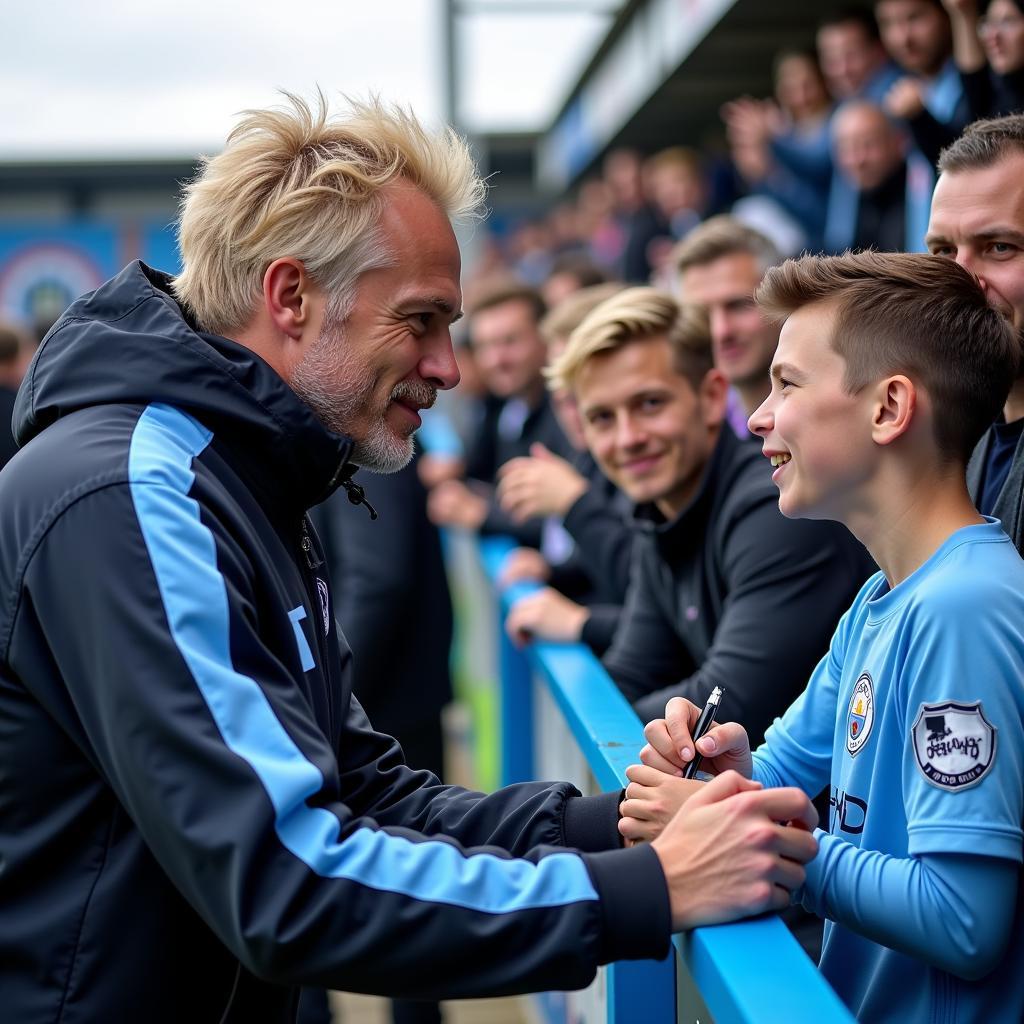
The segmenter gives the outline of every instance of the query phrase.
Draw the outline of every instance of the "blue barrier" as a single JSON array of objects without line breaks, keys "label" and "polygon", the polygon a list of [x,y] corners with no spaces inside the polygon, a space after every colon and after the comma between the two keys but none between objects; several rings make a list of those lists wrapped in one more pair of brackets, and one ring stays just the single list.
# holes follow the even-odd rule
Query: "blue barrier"
[{"label": "blue barrier", "polygon": [[[696,929],[675,938],[675,951],[663,962],[623,962],[609,966],[600,1003],[607,1024],[674,1021],[706,1024],[854,1024],[851,1015],[779,919],[773,916],[744,922]],[[498,597],[502,784],[537,777],[535,678],[543,681],[600,789],[624,787],[626,766],[635,762],[644,741],[641,722],[589,649],[579,644],[534,643],[521,652],[506,638],[502,625],[506,611],[516,600],[537,589],[537,584],[519,583],[508,588]],[[513,544],[507,538],[487,538],[480,542],[481,561],[492,587]],[[679,996],[675,987],[679,971]]]}]

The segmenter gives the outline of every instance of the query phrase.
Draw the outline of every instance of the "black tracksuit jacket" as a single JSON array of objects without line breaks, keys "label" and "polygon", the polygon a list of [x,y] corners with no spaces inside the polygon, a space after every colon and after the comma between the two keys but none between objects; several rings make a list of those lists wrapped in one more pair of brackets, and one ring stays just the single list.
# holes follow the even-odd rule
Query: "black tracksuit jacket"
[{"label": "black tracksuit jacket", "polygon": [[300,984],[409,997],[442,998],[585,985],[603,960],[664,954],[670,926],[665,882],[651,849],[617,849],[615,795],[580,799],[568,785],[526,784],[486,796],[440,785],[432,775],[407,769],[395,741],[374,731],[350,691],[348,647],[333,624],[331,584],[304,512],[346,477],[351,441],[327,432],[273,371],[247,348],[195,329],[168,292],[169,278],[136,264],[74,304],[46,337],[19,394],[15,415],[19,452],[0,475],[0,1016],[13,1023],[291,1021]]}]

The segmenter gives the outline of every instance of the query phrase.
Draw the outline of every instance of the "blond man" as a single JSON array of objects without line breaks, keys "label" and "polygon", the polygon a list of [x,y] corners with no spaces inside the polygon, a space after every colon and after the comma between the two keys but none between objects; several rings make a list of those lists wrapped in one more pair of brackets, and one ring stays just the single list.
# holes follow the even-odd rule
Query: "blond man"
[{"label": "blond man", "polygon": [[[179,230],[185,270],[176,280],[137,263],[72,306],[46,338],[18,398],[17,435],[25,450],[0,475],[0,759],[5,776],[0,814],[0,976],[6,1017],[18,1021],[63,1016],[105,1021],[292,1021],[300,984],[428,999],[585,985],[604,960],[664,955],[670,929],[756,912],[789,900],[816,843],[796,828],[777,830],[768,856],[746,857],[746,836],[776,820],[815,820],[803,794],[762,795],[735,775],[709,790],[649,846],[618,849],[618,793],[584,800],[568,785],[530,784],[488,796],[442,786],[434,776],[405,767],[399,745],[373,730],[350,690],[349,651],[334,622],[331,584],[304,511],[340,486],[366,505],[351,475],[357,463],[388,471],[408,461],[420,411],[458,380],[449,329],[461,306],[459,254],[450,220],[477,207],[483,188],[461,139],[428,133],[409,115],[377,103],[355,104],[340,118],[293,98],[284,109],[250,112],[186,191]],[[696,839],[710,830],[724,834],[712,852]]]}]

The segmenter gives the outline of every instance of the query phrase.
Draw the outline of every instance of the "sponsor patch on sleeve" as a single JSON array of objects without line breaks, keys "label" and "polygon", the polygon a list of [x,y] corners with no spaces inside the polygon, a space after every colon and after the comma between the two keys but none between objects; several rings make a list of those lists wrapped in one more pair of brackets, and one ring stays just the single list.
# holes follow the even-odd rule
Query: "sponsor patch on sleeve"
[{"label": "sponsor patch on sleeve", "polygon": [[996,729],[985,718],[980,701],[969,704],[948,701],[934,704],[922,704],[912,730],[912,741],[918,768],[928,781],[937,787],[951,791],[969,788],[979,783],[993,766],[996,750]]}]

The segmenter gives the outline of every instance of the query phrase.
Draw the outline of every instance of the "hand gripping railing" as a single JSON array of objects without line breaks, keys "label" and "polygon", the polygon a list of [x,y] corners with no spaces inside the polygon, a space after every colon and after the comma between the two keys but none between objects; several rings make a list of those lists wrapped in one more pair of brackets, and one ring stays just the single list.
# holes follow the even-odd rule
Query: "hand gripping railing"
[{"label": "hand gripping railing", "polygon": [[[852,1017],[777,916],[770,916],[734,924],[700,928],[675,937],[675,953],[665,961],[621,962],[610,966],[592,987],[596,991],[578,1000],[569,1010],[570,1019],[611,1024],[677,1022],[697,1024],[852,1024]],[[641,722],[592,653],[581,644],[532,643],[521,652],[508,641],[503,628],[504,615],[513,602],[538,588],[536,584],[515,583],[498,596],[495,584],[503,562],[514,544],[505,538],[481,539],[480,559],[495,596],[500,675],[501,782],[505,784],[546,776],[552,760],[565,764],[565,749],[551,750],[551,704],[561,712],[566,728],[596,784],[595,791],[624,787],[626,766],[636,762],[644,741]],[[553,744],[565,746],[565,732]]]}]

